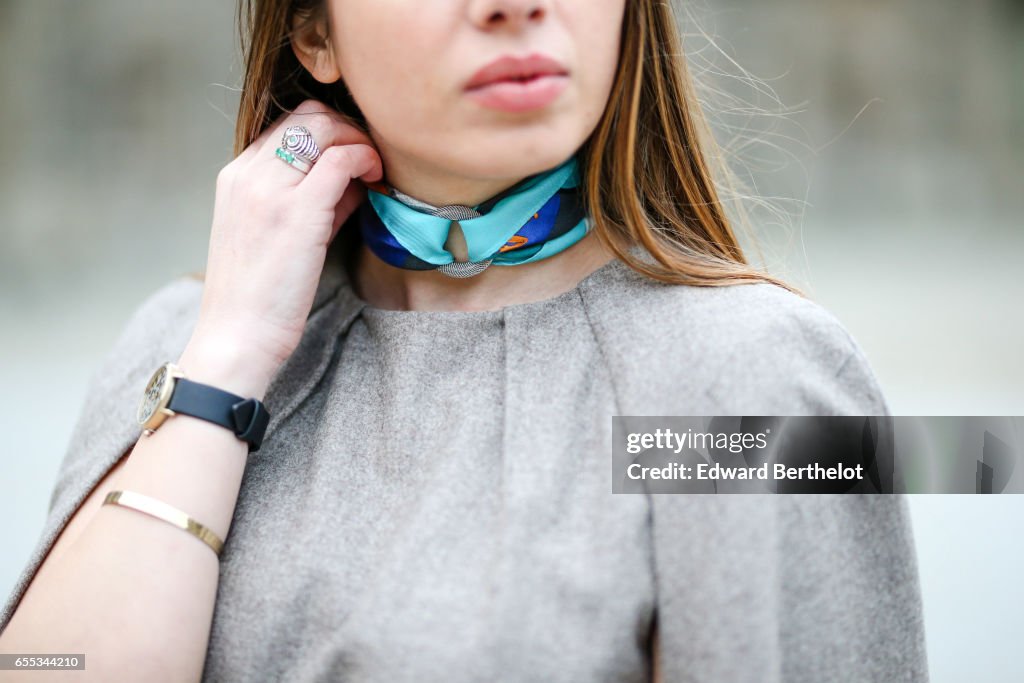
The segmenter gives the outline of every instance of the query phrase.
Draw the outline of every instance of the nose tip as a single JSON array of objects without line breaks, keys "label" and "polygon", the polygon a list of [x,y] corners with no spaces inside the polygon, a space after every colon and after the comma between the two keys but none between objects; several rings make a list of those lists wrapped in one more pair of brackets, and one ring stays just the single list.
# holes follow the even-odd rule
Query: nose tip
[{"label": "nose tip", "polygon": [[513,26],[518,27],[524,24],[541,20],[546,14],[544,3],[533,0],[492,0],[483,4],[478,15],[479,23],[486,28],[497,28],[503,26]]}]

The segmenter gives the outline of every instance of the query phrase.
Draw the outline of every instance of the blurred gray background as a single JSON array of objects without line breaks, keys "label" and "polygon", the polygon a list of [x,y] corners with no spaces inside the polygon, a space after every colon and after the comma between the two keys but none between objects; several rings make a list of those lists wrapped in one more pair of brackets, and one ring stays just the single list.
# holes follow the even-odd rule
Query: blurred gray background
[{"label": "blurred gray background", "polygon": [[[749,204],[767,265],[835,313],[863,346],[897,415],[1024,415],[1024,220],[1024,4],[1016,0],[703,0],[692,5],[684,43],[719,141],[740,155],[733,165],[763,203]],[[89,374],[140,301],[171,278],[204,267],[216,172],[229,161],[239,73],[232,2],[0,1],[0,109],[6,161],[0,168],[0,329],[0,427],[5,437],[0,505],[5,552],[0,559],[0,590],[9,591],[39,535],[50,492]],[[912,503],[933,681],[1021,681],[1024,665],[1017,651],[1024,632],[1024,500],[1019,496],[912,496]]]}]

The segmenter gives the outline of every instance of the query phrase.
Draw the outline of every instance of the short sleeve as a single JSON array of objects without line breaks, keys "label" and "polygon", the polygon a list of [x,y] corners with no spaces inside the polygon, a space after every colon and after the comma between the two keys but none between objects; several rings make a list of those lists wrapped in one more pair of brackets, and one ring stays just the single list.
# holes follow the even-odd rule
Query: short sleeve
[{"label": "short sleeve", "polygon": [[928,678],[920,585],[907,501],[904,495],[690,495],[658,494],[650,497],[656,523],[653,528],[660,668],[664,681],[733,683],[756,680],[766,683],[869,682],[927,682]]},{"label": "short sleeve", "polygon": [[42,533],[0,613],[0,632],[4,630],[40,566],[62,531],[86,498],[140,435],[141,430],[134,416],[144,387],[158,364],[178,358],[188,342],[197,321],[203,284],[190,276],[182,276],[151,292],[133,312],[112,345],[93,371],[87,383],[87,389],[55,480]]},{"label": "short sleeve", "polygon": [[708,414],[735,415],[866,415],[887,416],[892,413],[882,387],[864,351],[853,336],[834,314],[817,303],[797,296],[773,285],[759,286],[758,296],[752,298],[742,316],[744,321],[728,339],[729,354],[707,392],[716,410]]},{"label": "short sleeve", "polygon": [[834,395],[842,398],[842,402],[834,406],[837,414],[889,416],[892,414],[889,404],[877,377],[861,346],[851,338],[851,351],[834,374]]},{"label": "short sleeve", "polygon": [[[928,681],[920,585],[908,506],[905,494],[690,494],[650,494],[660,667],[664,681],[734,683],[753,680],[769,683]],[[733,310],[734,332],[719,342],[729,352],[708,392],[713,415],[791,416],[796,415],[890,416],[889,404],[862,348],[835,316],[818,304],[774,288],[760,287]]]}]

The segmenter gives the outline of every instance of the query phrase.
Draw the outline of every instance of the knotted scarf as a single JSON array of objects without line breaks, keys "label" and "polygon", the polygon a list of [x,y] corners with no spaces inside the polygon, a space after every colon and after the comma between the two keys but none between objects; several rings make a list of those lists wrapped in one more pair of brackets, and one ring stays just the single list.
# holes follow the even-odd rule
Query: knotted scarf
[{"label": "knotted scarf", "polygon": [[[528,177],[475,207],[457,205],[433,206],[415,199],[384,183],[367,184],[368,199],[359,208],[360,235],[372,251],[384,261],[396,267],[415,270],[436,270],[453,277],[468,277],[479,273],[492,264],[509,266],[532,262],[558,254],[585,236],[589,228],[579,191],[579,177],[576,156],[556,167]],[[468,261],[456,261],[455,256],[444,247],[455,221],[461,227],[468,253]]]}]

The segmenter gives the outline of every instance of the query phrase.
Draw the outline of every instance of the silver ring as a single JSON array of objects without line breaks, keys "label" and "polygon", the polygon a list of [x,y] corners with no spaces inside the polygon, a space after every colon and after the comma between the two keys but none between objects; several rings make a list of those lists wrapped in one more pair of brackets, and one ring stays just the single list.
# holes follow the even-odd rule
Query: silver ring
[{"label": "silver ring", "polygon": [[302,125],[295,125],[287,127],[282,138],[281,147],[295,156],[307,161],[311,164],[315,164],[321,153],[310,130]]},{"label": "silver ring", "polygon": [[276,156],[283,161],[293,167],[305,174],[307,174],[312,167],[311,163],[304,159],[296,156],[279,146],[275,151]]}]

